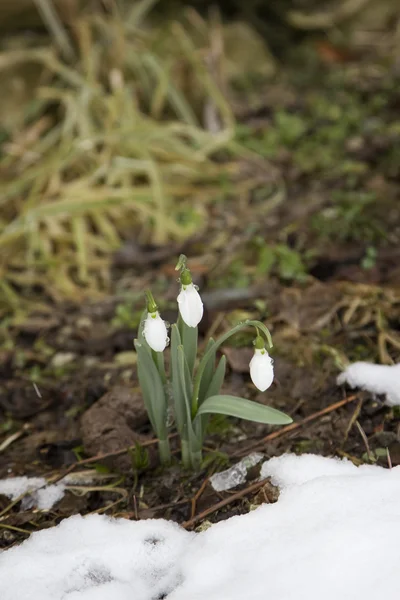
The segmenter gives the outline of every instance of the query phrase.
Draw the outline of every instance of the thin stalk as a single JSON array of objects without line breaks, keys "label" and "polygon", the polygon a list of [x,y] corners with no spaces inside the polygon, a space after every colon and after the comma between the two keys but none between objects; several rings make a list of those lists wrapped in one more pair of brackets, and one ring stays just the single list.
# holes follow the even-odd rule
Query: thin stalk
[{"label": "thin stalk", "polygon": [[189,441],[187,440],[181,439],[181,447],[182,461],[185,469],[191,469],[192,464],[191,463],[191,457]]},{"label": "thin stalk", "polygon": [[168,438],[163,440],[159,439],[158,444],[159,453],[161,464],[165,466],[169,465],[171,462],[171,457],[170,444]]},{"label": "thin stalk", "polygon": [[166,371],[165,373],[164,354],[161,352],[157,352],[153,350],[151,350],[151,352],[153,360],[161,378],[163,385],[165,386],[167,382]]},{"label": "thin stalk", "polygon": [[273,347],[272,340],[270,333],[266,326],[262,323],[256,320],[246,320],[233,328],[228,332],[217,339],[204,355],[199,364],[194,381],[192,400],[191,406],[192,408],[192,419],[197,414],[199,393],[202,375],[203,375],[208,360],[211,356],[225,341],[245,327],[252,326],[261,329],[264,334],[271,349]]},{"label": "thin stalk", "polygon": [[202,450],[198,450],[200,451],[192,451],[190,457],[192,469],[196,471],[200,470],[202,463]]}]

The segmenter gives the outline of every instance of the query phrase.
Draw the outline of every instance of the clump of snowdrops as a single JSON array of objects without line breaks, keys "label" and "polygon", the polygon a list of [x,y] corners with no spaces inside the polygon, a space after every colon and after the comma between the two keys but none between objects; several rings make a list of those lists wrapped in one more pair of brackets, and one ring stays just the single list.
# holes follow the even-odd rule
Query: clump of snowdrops
[{"label": "clump of snowdrops", "polygon": [[168,435],[170,427],[174,421],[180,437],[183,464],[187,468],[199,469],[202,461],[202,446],[210,414],[220,414],[268,424],[281,425],[290,423],[292,419],[287,415],[277,410],[240,397],[219,394],[225,377],[226,359],[223,355],[216,364],[217,350],[229,338],[244,328],[253,327],[255,332],[254,353],[250,363],[250,375],[255,386],[262,392],[269,388],[274,378],[273,362],[265,346],[273,347],[270,332],[262,322],[255,320],[241,322],[216,340],[209,339],[202,357],[197,360],[198,325],[203,315],[203,305],[198,289],[194,284],[185,256],[181,254],[176,268],[180,273],[180,292],[177,298],[180,313],[177,322],[171,326],[170,361],[169,376],[166,372],[163,353],[169,342],[167,324],[161,317],[151,292],[146,291],[147,305],[134,343],[137,353],[138,377],[146,407],[152,427],[158,439],[160,459],[163,464],[168,464],[171,459]]}]

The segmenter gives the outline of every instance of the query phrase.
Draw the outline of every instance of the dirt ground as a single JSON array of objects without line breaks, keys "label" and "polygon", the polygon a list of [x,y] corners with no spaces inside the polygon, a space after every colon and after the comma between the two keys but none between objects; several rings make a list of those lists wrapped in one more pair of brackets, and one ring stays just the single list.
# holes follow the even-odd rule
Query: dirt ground
[{"label": "dirt ground", "polygon": [[[19,319],[5,319],[0,331],[0,476],[45,476],[51,483],[70,476],[65,497],[50,510],[33,509],[23,498],[16,503],[0,495],[0,547],[9,547],[27,537],[31,532],[50,526],[71,515],[97,512],[131,519],[168,518],[193,529],[248,511],[252,506],[277,499],[272,485],[257,483],[257,468],[250,471],[247,482],[233,491],[216,493],[207,478],[255,450],[269,457],[289,452],[345,457],[357,464],[376,463],[385,467],[400,464],[399,410],[385,406],[380,398],[336,386],[336,376],[349,361],[365,360],[390,364],[400,361],[400,160],[399,79],[397,71],[363,57],[313,49],[313,61],[304,62],[302,73],[295,61],[283,66],[274,81],[259,87],[250,107],[242,93],[237,96],[238,141],[250,152],[238,160],[230,180],[221,182],[221,191],[206,204],[206,225],[187,241],[159,246],[139,244],[135,234],[127,235],[123,247],[114,254],[109,264],[111,291],[97,300],[65,301],[40,288],[33,291],[39,306]],[[143,305],[143,290],[151,285],[166,319],[171,323],[176,315],[175,299],[178,291],[174,267],[180,251],[186,252],[205,305],[200,344],[211,331],[214,337],[245,317],[261,319],[269,326],[274,340],[275,382],[269,391],[257,394],[249,379],[248,364],[252,354],[251,338],[244,333],[223,349],[230,367],[223,391],[254,399],[291,414],[294,426],[275,428],[222,417],[211,419],[202,472],[194,474],[181,470],[177,440],[173,437],[174,465],[164,470],[159,467],[153,437],[141,400],[136,373],[133,343]]]}]

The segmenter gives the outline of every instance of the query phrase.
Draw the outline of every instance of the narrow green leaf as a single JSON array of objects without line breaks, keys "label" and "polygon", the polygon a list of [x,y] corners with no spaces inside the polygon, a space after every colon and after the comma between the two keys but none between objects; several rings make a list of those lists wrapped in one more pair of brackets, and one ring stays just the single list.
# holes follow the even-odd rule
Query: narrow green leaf
[{"label": "narrow green leaf", "polygon": [[162,352],[156,352],[153,350],[151,350],[151,354],[153,359],[153,361],[157,369],[162,381],[164,386],[167,384],[167,379],[166,375],[164,357],[164,353]]},{"label": "narrow green leaf", "polygon": [[183,346],[181,345],[177,347],[178,356],[178,360],[179,378],[183,397],[185,402],[185,406],[186,418],[188,426],[191,425],[191,410],[192,386],[189,371],[184,352]]},{"label": "narrow green leaf", "polygon": [[208,388],[204,399],[214,396],[218,395],[222,386],[224,380],[226,368],[226,357],[222,356],[215,371]]},{"label": "narrow green leaf", "polygon": [[[213,375],[215,367],[215,363],[216,353],[210,352],[210,355],[207,361],[202,374],[200,383],[199,394],[199,404],[201,404],[206,396],[206,393],[210,385]],[[214,346],[215,342],[213,338],[209,338],[205,351],[205,355]]]},{"label": "narrow green leaf", "polygon": [[157,436],[164,440],[166,436],[166,423],[167,403],[162,380],[150,354],[145,347],[136,339],[134,343],[138,356],[138,372],[139,382],[143,392],[143,396],[149,415],[151,422]]},{"label": "narrow green leaf", "polygon": [[[226,367],[226,357],[222,356],[215,371],[211,378],[207,391],[205,393],[203,398],[200,402],[200,404],[203,403],[206,398],[217,395],[219,394],[224,380]],[[204,431],[206,430],[209,418],[209,414],[204,414],[201,416],[202,430]]]},{"label": "narrow green leaf", "polygon": [[142,393],[143,401],[148,414],[149,419],[154,432],[158,437],[158,424],[153,410],[152,397],[152,387],[151,382],[148,377],[145,370],[142,365],[140,358],[137,362],[137,368],[138,378],[140,386]]},{"label": "narrow green leaf", "polygon": [[186,414],[186,408],[184,396],[180,380],[178,358],[178,348],[181,344],[181,340],[177,324],[171,326],[171,376],[174,410],[177,429],[183,438],[187,437],[187,433],[185,428],[185,424],[187,420]]},{"label": "narrow green leaf", "polygon": [[191,404],[192,394],[192,381],[182,345],[177,347],[178,360],[179,376],[181,387],[183,400],[184,400],[186,412],[185,430],[191,453],[200,451],[202,446],[203,434],[203,430],[201,421],[196,421],[196,428],[193,427],[192,416],[192,408]]},{"label": "narrow green leaf", "polygon": [[209,413],[225,414],[226,415],[262,423],[278,425],[285,425],[292,422],[292,418],[280,411],[243,398],[227,395],[215,395],[206,399],[198,409],[197,416]]},{"label": "narrow green leaf", "polygon": [[181,337],[185,355],[191,377],[193,375],[194,367],[197,355],[198,332],[198,328],[190,327],[184,323],[179,315],[179,319],[183,322],[180,328],[181,333]]}]

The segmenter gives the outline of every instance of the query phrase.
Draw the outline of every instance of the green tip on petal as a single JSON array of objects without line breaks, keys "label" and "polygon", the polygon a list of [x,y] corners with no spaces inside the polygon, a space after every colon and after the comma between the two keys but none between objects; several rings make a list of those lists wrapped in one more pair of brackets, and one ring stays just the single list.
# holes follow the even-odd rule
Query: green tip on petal
[{"label": "green tip on petal", "polygon": [[146,290],[145,292],[147,303],[147,312],[151,314],[156,312],[157,310],[157,305],[152,294],[150,290]]},{"label": "green tip on petal", "polygon": [[189,269],[185,268],[181,271],[180,281],[183,286],[187,286],[191,284],[192,282],[192,278]]},{"label": "green tip on petal", "polygon": [[259,335],[258,334],[253,343],[254,343],[255,349],[260,350],[261,350],[265,349],[265,341],[263,337]]}]

